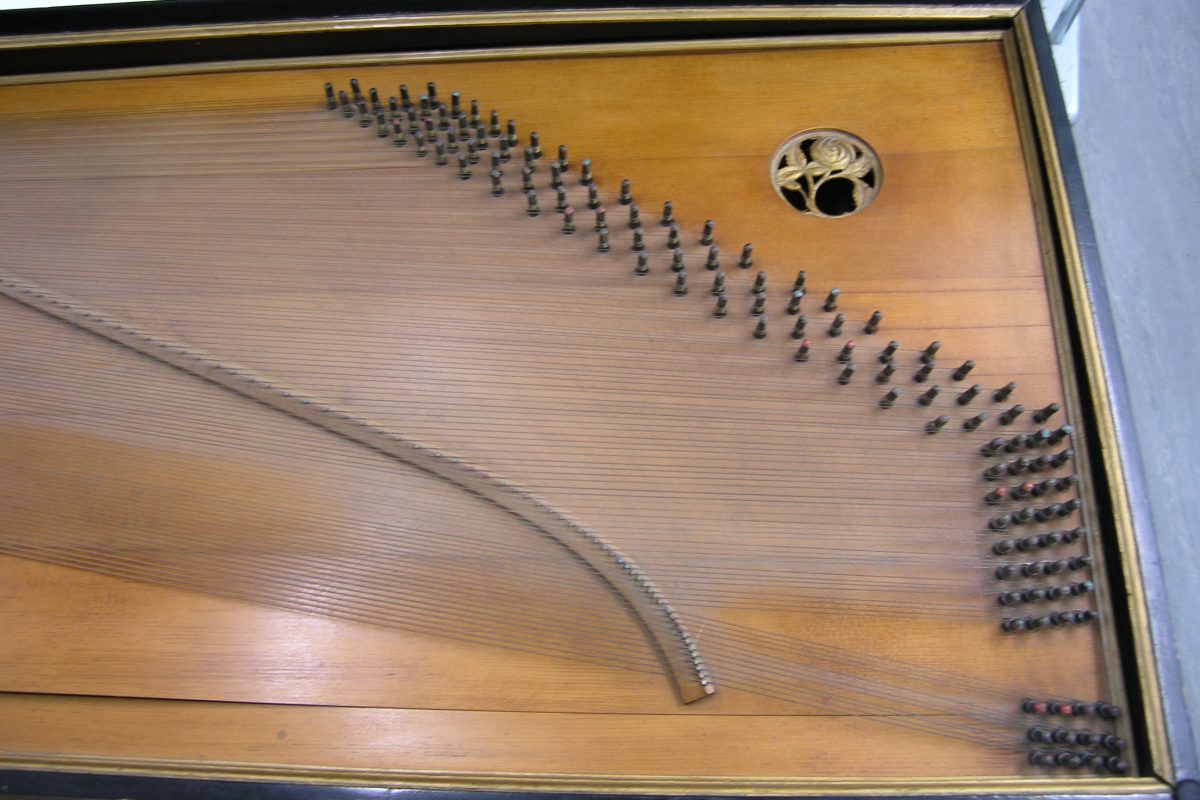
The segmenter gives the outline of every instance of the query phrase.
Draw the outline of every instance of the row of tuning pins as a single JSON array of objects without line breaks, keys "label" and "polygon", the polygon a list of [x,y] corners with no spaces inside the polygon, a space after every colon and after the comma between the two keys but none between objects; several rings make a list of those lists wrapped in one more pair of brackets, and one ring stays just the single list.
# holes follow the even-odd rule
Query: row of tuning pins
[{"label": "row of tuning pins", "polygon": [[1093,730],[1097,723],[1111,727],[1122,714],[1121,707],[1101,701],[1094,702],[1026,699],[1018,705],[1022,713],[1040,718],[1038,723],[1026,728],[1026,739],[1033,746],[1028,755],[1028,761],[1032,766],[1048,768],[1058,767],[1076,771],[1086,769],[1116,775],[1129,774],[1130,766],[1122,755],[1128,748],[1127,741],[1111,730]]}]

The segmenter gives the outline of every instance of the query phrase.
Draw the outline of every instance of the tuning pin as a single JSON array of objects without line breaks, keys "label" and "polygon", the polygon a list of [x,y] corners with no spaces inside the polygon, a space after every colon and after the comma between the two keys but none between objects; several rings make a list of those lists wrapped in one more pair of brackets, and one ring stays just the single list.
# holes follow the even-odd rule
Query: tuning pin
[{"label": "tuning pin", "polygon": [[594,184],[589,184],[587,188],[588,199],[587,200],[587,205],[589,209],[596,209],[600,207],[600,200],[598,194],[598,187]]},{"label": "tuning pin", "polygon": [[335,110],[338,106],[333,84],[328,82],[324,84],[324,88],[326,100],[326,106],[327,110]]},{"label": "tuning pin", "polygon": [[[556,210],[561,212],[569,206],[567,190],[563,186],[555,187],[556,202],[555,206]],[[636,237],[634,250],[638,249],[636,246]]]},{"label": "tuning pin", "polygon": [[753,245],[748,243],[743,246],[738,266],[743,269],[749,269],[753,264]]},{"label": "tuning pin", "polygon": [[724,317],[727,313],[727,295],[723,292],[718,295],[716,304],[713,313],[717,317]]},{"label": "tuning pin", "polygon": [[609,232],[607,228],[602,228],[597,231],[597,252],[609,252],[611,248],[609,238]]},{"label": "tuning pin", "polygon": [[1003,387],[997,390],[993,394],[993,402],[1006,402],[1008,399],[1018,386],[1015,382],[1010,382]]},{"label": "tuning pin", "polygon": [[878,357],[880,363],[885,363],[891,362],[899,346],[897,341],[894,340],[889,342],[887,346],[882,350]]},{"label": "tuning pin", "polygon": [[798,273],[793,285],[793,291],[804,291],[806,287],[807,272],[801,269]]},{"label": "tuning pin", "polygon": [[1073,458],[1074,452],[1072,448],[1068,448],[1055,455],[1051,458],[1050,465],[1051,467],[1056,468],[1061,467]]},{"label": "tuning pin", "polygon": [[931,374],[936,365],[932,362],[927,362],[914,374],[913,379],[915,382],[922,383],[926,382]]},{"label": "tuning pin", "polygon": [[676,222],[673,209],[673,203],[670,201],[666,201],[663,206],[660,222],[661,226],[668,226]]},{"label": "tuning pin", "polygon": [[535,160],[540,160],[543,155],[543,150],[540,143],[540,137],[537,131],[530,132],[530,148]]},{"label": "tuning pin", "polygon": [[941,430],[950,420],[950,416],[942,415],[931,421],[927,424],[925,429],[927,433],[934,434]]},{"label": "tuning pin", "polygon": [[631,204],[629,207],[629,217],[628,224],[631,229],[641,228],[640,211],[638,204]]},{"label": "tuning pin", "polygon": [[987,443],[981,446],[981,454],[988,457],[998,454],[1003,449],[1008,441],[1002,438],[994,438]]},{"label": "tuning pin", "polygon": [[711,220],[706,220],[699,242],[702,246],[710,246],[713,242],[713,237],[714,221],[710,219]]},{"label": "tuning pin", "polygon": [[[438,116],[438,130],[445,131],[449,130],[451,126],[450,119],[445,104],[437,104]],[[515,141],[510,144],[517,146]]]},{"label": "tuning pin", "polygon": [[517,130],[515,120],[509,119],[506,124],[506,140],[508,143],[509,147],[515,148],[519,146],[519,142],[517,134]]},{"label": "tuning pin", "polygon": [[470,105],[469,125],[472,127],[478,126],[481,122],[481,118],[479,110],[478,100],[472,99]]},{"label": "tuning pin", "polygon": [[481,159],[478,150],[478,140],[473,136],[468,141],[467,158],[469,163],[473,164],[478,164]]},{"label": "tuning pin", "polygon": [[399,101],[394,95],[388,99],[388,112],[391,117],[395,117],[399,115],[400,111]]},{"label": "tuning pin", "polygon": [[354,99],[356,103],[362,99],[362,95],[359,81],[355,78],[350,78],[350,84]]},{"label": "tuning pin", "polygon": [[900,395],[900,389],[892,388],[884,395],[879,402],[879,406],[882,408],[891,408]]},{"label": "tuning pin", "polygon": [[[491,191],[492,195],[498,197],[503,195],[505,191],[501,179],[502,177],[500,171],[492,169],[489,174],[491,181],[492,187]],[[417,146],[421,146],[419,142]]]},{"label": "tuning pin", "polygon": [[353,117],[354,111],[347,93],[343,90],[339,90],[338,95],[338,100],[344,117],[349,118]]},{"label": "tuning pin", "polygon": [[687,273],[685,269],[682,269],[677,272],[675,285],[673,291],[675,295],[680,296],[687,294],[688,290],[687,283]]},{"label": "tuning pin", "polygon": [[671,270],[678,273],[684,270],[684,251],[678,248],[673,251],[672,256]]},{"label": "tuning pin", "polygon": [[982,391],[982,386],[975,384],[965,390],[956,397],[957,405],[964,406],[968,404]]},{"label": "tuning pin", "polygon": [[407,138],[403,124],[399,119],[392,122],[393,136],[393,144],[398,147],[404,146],[407,142]]},{"label": "tuning pin", "polygon": [[988,412],[984,411],[964,421],[963,426],[964,430],[973,431],[977,429],[988,417]]},{"label": "tuning pin", "polygon": [[470,140],[472,136],[470,125],[466,116],[460,116],[458,119],[458,140],[465,142]]},{"label": "tuning pin", "polygon": [[852,340],[848,340],[843,347],[836,358],[837,361],[841,363],[849,363],[851,360],[855,346],[855,342]]},{"label": "tuning pin", "polygon": [[632,251],[641,252],[645,250],[644,236],[644,232],[641,228],[637,228],[633,232]]},{"label": "tuning pin", "polygon": [[511,155],[507,139],[501,138],[499,142],[498,151],[498,155],[502,163],[508,163],[511,159]]},{"label": "tuning pin", "polygon": [[1020,404],[1016,404],[999,416],[998,420],[1000,424],[1006,426],[1012,424],[1025,410],[1024,406]]},{"label": "tuning pin", "polygon": [[809,360],[811,343],[809,339],[803,339],[799,347],[794,355],[794,360],[798,362],[805,362]]},{"label": "tuning pin", "polygon": [[759,317],[753,334],[755,338],[762,339],[767,335],[767,315],[765,313]]},{"label": "tuning pin", "polygon": [[841,335],[845,321],[845,315],[840,313],[834,317],[828,330],[828,335],[831,337],[835,337]]},{"label": "tuning pin", "polygon": [[637,252],[637,264],[634,271],[637,276],[645,275],[649,273],[648,256],[644,251]]},{"label": "tuning pin", "polygon": [[431,107],[428,95],[422,95],[419,99],[419,112],[421,117],[428,116],[431,112]]},{"label": "tuning pin", "polygon": [[975,368],[975,362],[972,360],[967,360],[958,368],[951,375],[953,381],[961,381]]},{"label": "tuning pin", "polygon": [[714,276],[713,285],[712,283],[711,294],[718,295],[724,292],[725,288],[725,275],[722,271],[718,271]]},{"label": "tuning pin", "polygon": [[932,363],[936,360],[936,355],[941,346],[940,341],[933,341],[925,348],[919,356],[919,360],[923,363],[928,364]]},{"label": "tuning pin", "polygon": [[836,382],[840,385],[848,385],[856,370],[856,365],[852,364],[848,364],[839,375]]},{"label": "tuning pin", "polygon": [[618,198],[618,202],[622,205],[628,205],[632,203],[633,199],[631,191],[631,181],[628,179],[622,179],[621,186]]},{"label": "tuning pin", "polygon": [[1057,403],[1050,403],[1049,405],[1033,413],[1031,418],[1034,422],[1039,424],[1044,422],[1060,410],[1061,406]]},{"label": "tuning pin", "polygon": [[760,292],[755,295],[755,299],[750,311],[750,314],[756,316],[763,314],[765,310],[766,293]]},{"label": "tuning pin", "polygon": [[446,151],[446,145],[440,140],[435,141],[435,165],[440,166],[444,166],[448,163],[448,159]]},{"label": "tuning pin", "polygon": [[591,186],[594,182],[594,178],[592,172],[592,163],[590,159],[584,159],[581,163],[580,184],[584,186]]},{"label": "tuning pin", "polygon": [[533,181],[533,171],[530,167],[526,166],[522,168],[522,190],[527,192],[535,189]]},{"label": "tuning pin", "polygon": [[864,332],[868,334],[872,334],[876,333],[883,318],[882,312],[877,310],[871,315],[864,328]]},{"label": "tuning pin", "polygon": [[459,153],[457,157],[458,163],[458,177],[462,180],[467,180],[471,178],[471,172],[468,160],[465,153]]},{"label": "tuning pin", "polygon": [[793,291],[788,305],[785,312],[790,315],[794,315],[799,313],[804,293],[802,289]]},{"label": "tuning pin", "polygon": [[561,173],[561,168],[557,162],[552,162],[550,166],[550,186],[555,189],[563,188],[565,184],[562,180]]},{"label": "tuning pin", "polygon": [[566,172],[569,171],[570,165],[568,154],[568,149],[566,145],[558,145],[558,157],[557,162],[559,165],[562,172]]},{"label": "tuning pin", "polygon": [[373,110],[382,108],[380,100],[380,96],[376,88],[374,87],[369,89],[368,94],[371,104]]},{"label": "tuning pin", "polygon": [[437,90],[435,82],[427,82],[427,95],[431,106],[436,106],[438,102]]},{"label": "tuning pin", "polygon": [[836,288],[830,289],[830,291],[822,307],[824,311],[829,312],[836,310],[837,306],[838,298],[840,294],[840,289]]},{"label": "tuning pin", "polygon": [[502,131],[500,126],[498,110],[491,109],[488,130],[488,136],[491,138],[500,138],[502,135]]},{"label": "tuning pin", "polygon": [[[989,505],[994,505],[1002,500],[1007,496],[1008,492],[1007,488],[1003,486],[999,486],[992,490],[992,491],[985,495],[984,500]],[[999,552],[998,552],[995,554],[1004,554]]]},{"label": "tuning pin", "polygon": [[802,314],[797,317],[791,333],[792,338],[802,338],[804,335],[807,323],[807,317]]},{"label": "tuning pin", "polygon": [[536,158],[533,149],[530,147],[525,147],[523,151],[524,167],[530,170],[532,174],[536,168]]},{"label": "tuning pin", "polygon": [[594,229],[598,231],[603,229],[607,229],[606,214],[606,209],[602,206],[595,209],[595,216]]},{"label": "tuning pin", "polygon": [[416,145],[415,154],[419,157],[426,157],[428,150],[425,135],[423,131],[418,130],[414,134],[414,140]]},{"label": "tuning pin", "polygon": [[928,406],[934,401],[940,392],[940,387],[937,385],[933,385],[923,394],[918,398],[918,402],[922,405]]},{"label": "tuning pin", "polygon": [[706,258],[705,268],[709,270],[714,270],[718,268],[719,264],[719,249],[717,245],[711,245]]},{"label": "tuning pin", "polygon": [[883,369],[876,375],[876,381],[880,383],[885,383],[889,381],[897,368],[894,361],[889,361],[884,364]]},{"label": "tuning pin", "polygon": [[527,215],[532,217],[539,215],[540,211],[538,200],[537,192],[532,190],[526,192],[527,205],[526,210]]},{"label": "tuning pin", "polygon": [[676,249],[680,247],[681,242],[678,231],[678,227],[675,225],[668,226],[668,235],[666,245],[668,249]]}]

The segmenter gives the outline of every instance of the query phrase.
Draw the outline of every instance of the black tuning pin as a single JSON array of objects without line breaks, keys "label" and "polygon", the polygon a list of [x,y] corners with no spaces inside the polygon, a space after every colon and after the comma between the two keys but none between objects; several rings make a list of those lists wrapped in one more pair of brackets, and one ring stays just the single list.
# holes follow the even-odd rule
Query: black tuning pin
[{"label": "black tuning pin", "polygon": [[338,91],[338,100],[344,117],[348,118],[353,117],[354,111],[347,93],[343,90]]},{"label": "black tuning pin", "polygon": [[408,87],[405,84],[399,85],[400,101],[402,107],[406,110],[414,108]]},{"label": "black tuning pin", "polygon": [[723,271],[719,271],[715,274],[711,289],[711,293],[715,295],[722,294],[725,290],[725,275]]},{"label": "black tuning pin", "polygon": [[562,172],[566,172],[569,171],[570,165],[568,154],[568,149],[566,145],[559,145],[558,150],[558,157],[557,162]]},{"label": "black tuning pin", "polygon": [[641,227],[640,210],[638,204],[631,204],[629,207],[629,214],[628,225],[630,229],[636,229]]},{"label": "black tuning pin", "polygon": [[569,206],[563,209],[563,217],[562,234],[573,234],[576,230],[576,226],[574,220],[574,209]]},{"label": "black tuning pin", "polygon": [[931,364],[935,362],[936,356],[941,346],[940,341],[933,341],[923,350],[919,357],[920,361],[925,364]]},{"label": "black tuning pin", "polygon": [[896,388],[892,388],[884,395],[879,402],[879,406],[882,408],[891,408],[900,395],[900,391]]},{"label": "black tuning pin", "polygon": [[540,160],[543,156],[543,150],[540,143],[540,135],[535,131],[530,133],[530,148],[533,154],[534,160]]},{"label": "black tuning pin", "polygon": [[609,252],[611,248],[609,237],[609,232],[607,228],[602,228],[597,231],[597,244],[596,251],[602,253]]},{"label": "black tuning pin", "polygon": [[509,119],[506,124],[506,140],[509,147],[514,148],[518,146],[519,142],[515,120]]},{"label": "black tuning pin", "polygon": [[714,221],[710,219],[705,222],[699,243],[704,246],[710,246],[713,242]]},{"label": "black tuning pin", "polygon": [[1006,440],[1002,438],[994,438],[981,447],[981,454],[989,457],[995,455],[1001,451],[1006,443]]},{"label": "black tuning pin", "polygon": [[961,381],[975,368],[975,362],[971,360],[967,360],[951,374],[951,378],[955,381]]},{"label": "black tuning pin", "polygon": [[1006,426],[1011,424],[1024,412],[1025,408],[1022,404],[1016,404],[1000,415],[998,419],[1000,424]]},{"label": "black tuning pin", "polygon": [[787,314],[792,315],[799,314],[802,300],[805,294],[803,290],[796,290],[792,292],[786,311]]},{"label": "black tuning pin", "polygon": [[592,166],[590,159],[585,159],[581,162],[580,183],[581,185],[588,186],[594,183],[594,178],[591,170]]},{"label": "black tuning pin", "polygon": [[1046,443],[1051,446],[1057,445],[1061,441],[1069,436],[1073,433],[1073,427],[1069,425],[1064,425],[1049,435]]},{"label": "black tuning pin", "polygon": [[956,398],[956,403],[961,406],[964,406],[968,404],[982,391],[982,387],[976,384],[961,392]]},{"label": "black tuning pin", "polygon": [[684,250],[676,248],[672,253],[672,262],[670,268],[672,272],[681,273],[684,269]]},{"label": "black tuning pin", "polygon": [[629,205],[634,201],[631,193],[631,181],[628,179],[623,179],[618,197],[618,202],[622,205]]},{"label": "black tuning pin", "polygon": [[1057,403],[1051,403],[1043,408],[1034,412],[1031,416],[1034,422],[1039,424],[1044,422],[1060,410],[1061,406]]},{"label": "black tuning pin", "polygon": [[989,505],[994,505],[1004,499],[1008,493],[1008,488],[1000,485],[984,496],[984,501]]},{"label": "black tuning pin", "polygon": [[766,295],[764,292],[759,292],[755,295],[755,299],[750,310],[750,314],[756,316],[762,315],[765,311]]},{"label": "black tuning pin", "polygon": [[867,334],[873,334],[877,332],[883,317],[882,312],[877,310],[871,316],[864,327],[864,332]]},{"label": "black tuning pin", "polygon": [[522,168],[522,190],[527,192],[536,190],[533,181],[533,170],[526,166]]},{"label": "black tuning pin", "polygon": [[673,203],[669,201],[664,202],[664,204],[659,224],[665,227],[675,223],[675,218],[673,208]]},{"label": "black tuning pin", "polygon": [[855,343],[853,340],[848,340],[843,347],[835,359],[840,363],[849,363],[852,359]]},{"label": "black tuning pin", "polygon": [[809,360],[811,343],[809,339],[803,339],[799,347],[794,355],[794,360],[798,362],[805,362]]},{"label": "black tuning pin", "polygon": [[987,419],[988,413],[984,411],[964,421],[962,425],[964,430],[974,431]]},{"label": "black tuning pin", "polygon": [[755,338],[760,339],[765,338],[767,334],[767,315],[765,314],[759,317],[753,334]]},{"label": "black tuning pin", "polygon": [[540,211],[537,192],[532,190],[526,192],[527,205],[526,210],[527,215],[532,217],[540,215]]},{"label": "black tuning pin", "polygon": [[680,247],[681,241],[679,235],[678,226],[673,224],[668,227],[668,236],[666,242],[666,247],[669,249],[675,249]]},{"label": "black tuning pin", "polygon": [[603,229],[607,229],[606,210],[603,206],[601,206],[595,209],[595,216],[594,229],[598,231]]},{"label": "black tuning pin", "polygon": [[719,294],[712,314],[717,317],[724,317],[728,314],[727,307],[727,295],[723,293]]},{"label": "black tuning pin", "polygon": [[793,290],[805,291],[806,286],[806,280],[807,274],[805,270],[800,270],[798,273],[793,285]]},{"label": "black tuning pin", "polygon": [[497,109],[490,112],[489,129],[489,138],[498,138],[503,134],[500,127],[499,116]]},{"label": "black tuning pin", "polygon": [[1073,458],[1074,452],[1072,448],[1068,448],[1051,457],[1050,464],[1051,468],[1057,468],[1062,466]]},{"label": "black tuning pin", "polygon": [[913,378],[914,382],[923,383],[927,381],[935,367],[934,362],[927,362],[914,374]]},{"label": "black tuning pin", "polygon": [[753,264],[753,245],[748,243],[743,246],[739,260],[738,266],[743,269],[749,269]]},{"label": "black tuning pin", "polygon": [[635,268],[635,275],[644,275],[649,274],[648,255],[643,251],[637,253],[637,265]]},{"label": "black tuning pin", "polygon": [[831,312],[836,310],[838,300],[840,293],[840,289],[836,288],[832,288],[829,293],[822,307],[825,312]]},{"label": "black tuning pin", "polygon": [[845,315],[840,313],[834,317],[828,330],[828,335],[831,337],[835,337],[841,335],[845,321]]},{"label": "black tuning pin", "polygon": [[[639,227],[632,232],[632,242],[631,249],[636,252],[640,252],[645,251],[644,231]],[[564,190],[561,197],[565,198],[566,194]]]},{"label": "black tuning pin", "polygon": [[880,383],[885,383],[889,381],[897,368],[894,361],[889,361],[884,364],[882,370],[876,375],[876,381]]},{"label": "black tuning pin", "polygon": [[672,292],[677,296],[682,296],[688,293],[687,278],[687,274],[686,270],[682,269],[677,272],[675,284]]},{"label": "black tuning pin", "polygon": [[801,313],[796,319],[791,334],[793,338],[802,338],[805,333],[807,322],[807,317]]},{"label": "black tuning pin", "polygon": [[710,246],[705,263],[705,268],[709,270],[716,270],[719,265],[719,247],[715,245]]},{"label": "black tuning pin", "polygon": [[767,276],[765,272],[760,271],[757,274],[754,284],[750,291],[754,294],[760,293],[765,291]]},{"label": "black tuning pin", "polygon": [[457,157],[458,165],[458,177],[462,180],[469,180],[471,177],[471,172],[466,153],[459,153]]},{"label": "black tuning pin", "polygon": [[[498,197],[503,195],[505,191],[501,179],[501,174],[499,170],[492,169],[489,174],[492,186],[491,191],[492,195]],[[418,153],[423,140],[418,138]],[[422,135],[418,132],[417,136],[420,137]]]},{"label": "black tuning pin", "polygon": [[943,415],[938,417],[926,424],[925,429],[927,433],[932,434],[936,433],[942,429],[951,419],[947,416]]},{"label": "black tuning pin", "polygon": [[899,346],[897,341],[894,340],[889,342],[887,346],[882,350],[878,357],[879,362],[886,364],[892,360]]},{"label": "black tuning pin", "polygon": [[993,394],[993,401],[998,403],[1007,401],[1008,399],[1018,386],[1015,382],[1010,382],[1003,387],[997,390]]},{"label": "black tuning pin", "polygon": [[565,185],[561,176],[561,169],[557,161],[551,163],[550,170],[550,186],[555,189],[564,188]]},{"label": "black tuning pin", "polygon": [[587,186],[587,204],[588,208],[593,210],[598,209],[601,205],[598,192],[598,188],[594,183]]},{"label": "black tuning pin", "polygon": [[927,406],[933,403],[940,392],[940,388],[938,385],[934,385],[918,398],[918,402],[922,405]]},{"label": "black tuning pin", "polygon": [[327,110],[336,110],[338,105],[333,85],[332,83],[327,82],[324,86],[326,101],[326,106]]},{"label": "black tuning pin", "polygon": [[856,371],[856,365],[852,364],[847,364],[846,366],[837,378],[837,383],[844,386],[848,384]]}]

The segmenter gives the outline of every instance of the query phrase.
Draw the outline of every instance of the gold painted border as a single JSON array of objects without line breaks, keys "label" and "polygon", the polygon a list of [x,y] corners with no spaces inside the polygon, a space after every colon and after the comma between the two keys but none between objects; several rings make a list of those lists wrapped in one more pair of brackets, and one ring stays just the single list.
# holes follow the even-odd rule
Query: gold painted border
[{"label": "gold painted border", "polygon": [[626,793],[785,796],[868,795],[957,795],[970,794],[1041,795],[1067,792],[1071,794],[1140,795],[1168,792],[1170,788],[1151,778],[1085,778],[1074,780],[1035,778],[964,778],[940,780],[933,784],[926,779],[881,779],[829,778],[815,779],[723,777],[633,777],[625,775],[532,774],[496,773],[486,776],[480,774],[407,770],[378,770],[247,764],[228,762],[195,762],[145,759],[141,760],[43,755],[21,757],[0,756],[0,765],[23,769],[238,781],[283,781],[309,784],[439,790],[471,790],[611,794]]},{"label": "gold painted border", "polygon": [[1064,271],[1077,317],[1075,327],[1081,338],[1082,361],[1090,380],[1090,403],[1096,414],[1098,438],[1105,453],[1102,461],[1111,492],[1114,528],[1121,555],[1121,565],[1129,596],[1128,605],[1135,634],[1132,645],[1138,666],[1138,678],[1145,719],[1152,769],[1166,781],[1174,783],[1174,767],[1170,752],[1158,672],[1153,650],[1140,553],[1135,539],[1123,458],[1119,446],[1094,315],[1087,296],[1087,284],[1053,128],[1040,72],[1037,66],[1027,12],[1023,12],[1014,19],[1015,49],[1025,76],[1025,89],[1032,107],[1035,132],[1046,167],[1044,176],[1050,191],[1049,213],[1061,238]]},{"label": "gold painted border", "polygon": [[[890,45],[1010,40],[1023,72],[1037,140],[1047,165],[1053,223],[1062,238],[1065,271],[1079,315],[1077,327],[1084,341],[1084,366],[1093,380],[1091,401],[1097,413],[1107,476],[1113,488],[1114,516],[1136,633],[1135,645],[1153,767],[1169,781],[1173,773],[1153,651],[1148,640],[1148,614],[1127,493],[1092,312],[1087,300],[1082,265],[1046,102],[1035,60],[1025,2],[1000,5],[911,5],[887,8],[861,5],[835,6],[652,9],[360,17],[342,20],[138,29],[31,37],[0,37],[0,50],[244,36],[440,27],[693,21],[835,21],[865,24],[884,21],[965,21],[1002,23],[995,30],[882,34],[846,34],[733,39],[691,42],[602,44],[432,51],[354,56],[253,60],[1,77],[0,86],[328,66],[333,67],[505,59],[776,49],[787,47]],[[121,774],[236,781],[284,781],[314,784],[506,791],[790,795],[861,795],[1052,794],[1056,793],[1122,795],[1170,793],[1170,785],[1151,777],[1070,780],[1034,778],[890,779],[861,780],[852,778],[636,777],[617,775],[524,774],[357,770],[301,766],[120,759],[30,754],[0,754],[0,765],[14,769]],[[1012,22],[1014,35],[1002,28]]]},{"label": "gold painted border", "polygon": [[1011,20],[1024,2],[1013,2],[1005,5],[985,4],[947,6],[915,3],[903,6],[883,7],[858,4],[793,7],[750,6],[730,8],[696,6],[673,9],[604,9],[524,12],[520,11],[477,13],[396,15],[351,17],[335,20],[301,20],[265,23],[234,23],[203,26],[169,26],[76,33],[0,37],[0,50],[125,43],[170,41],[183,39],[321,33],[338,33],[456,27],[493,27],[526,25],[624,23],[753,21],[817,21],[864,22],[896,21],[959,22],[990,22]]},{"label": "gold painted border", "polygon": [[831,34],[823,35],[725,39],[709,41],[645,42],[575,45],[556,45],[468,49],[456,51],[421,51],[353,56],[322,56],[215,62],[189,64],[5,76],[0,76],[0,86],[24,85],[256,71],[275,71],[303,68],[337,68],[447,62],[465,62],[553,58],[728,52],[758,50],[830,47],[907,45],[999,41],[1004,34],[1000,31],[875,34]]}]

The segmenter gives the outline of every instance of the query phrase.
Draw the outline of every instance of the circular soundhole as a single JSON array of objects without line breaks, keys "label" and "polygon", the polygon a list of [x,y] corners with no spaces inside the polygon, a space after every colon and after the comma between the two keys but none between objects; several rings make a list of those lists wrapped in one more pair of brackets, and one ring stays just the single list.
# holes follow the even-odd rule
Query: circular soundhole
[{"label": "circular soundhole", "polygon": [[778,148],[772,160],[771,170],[772,182],[781,198],[798,211],[815,216],[829,218],[848,216],[862,211],[875,199],[882,182],[882,168],[877,155],[865,141],[844,131],[826,129],[802,132],[790,138]]}]

